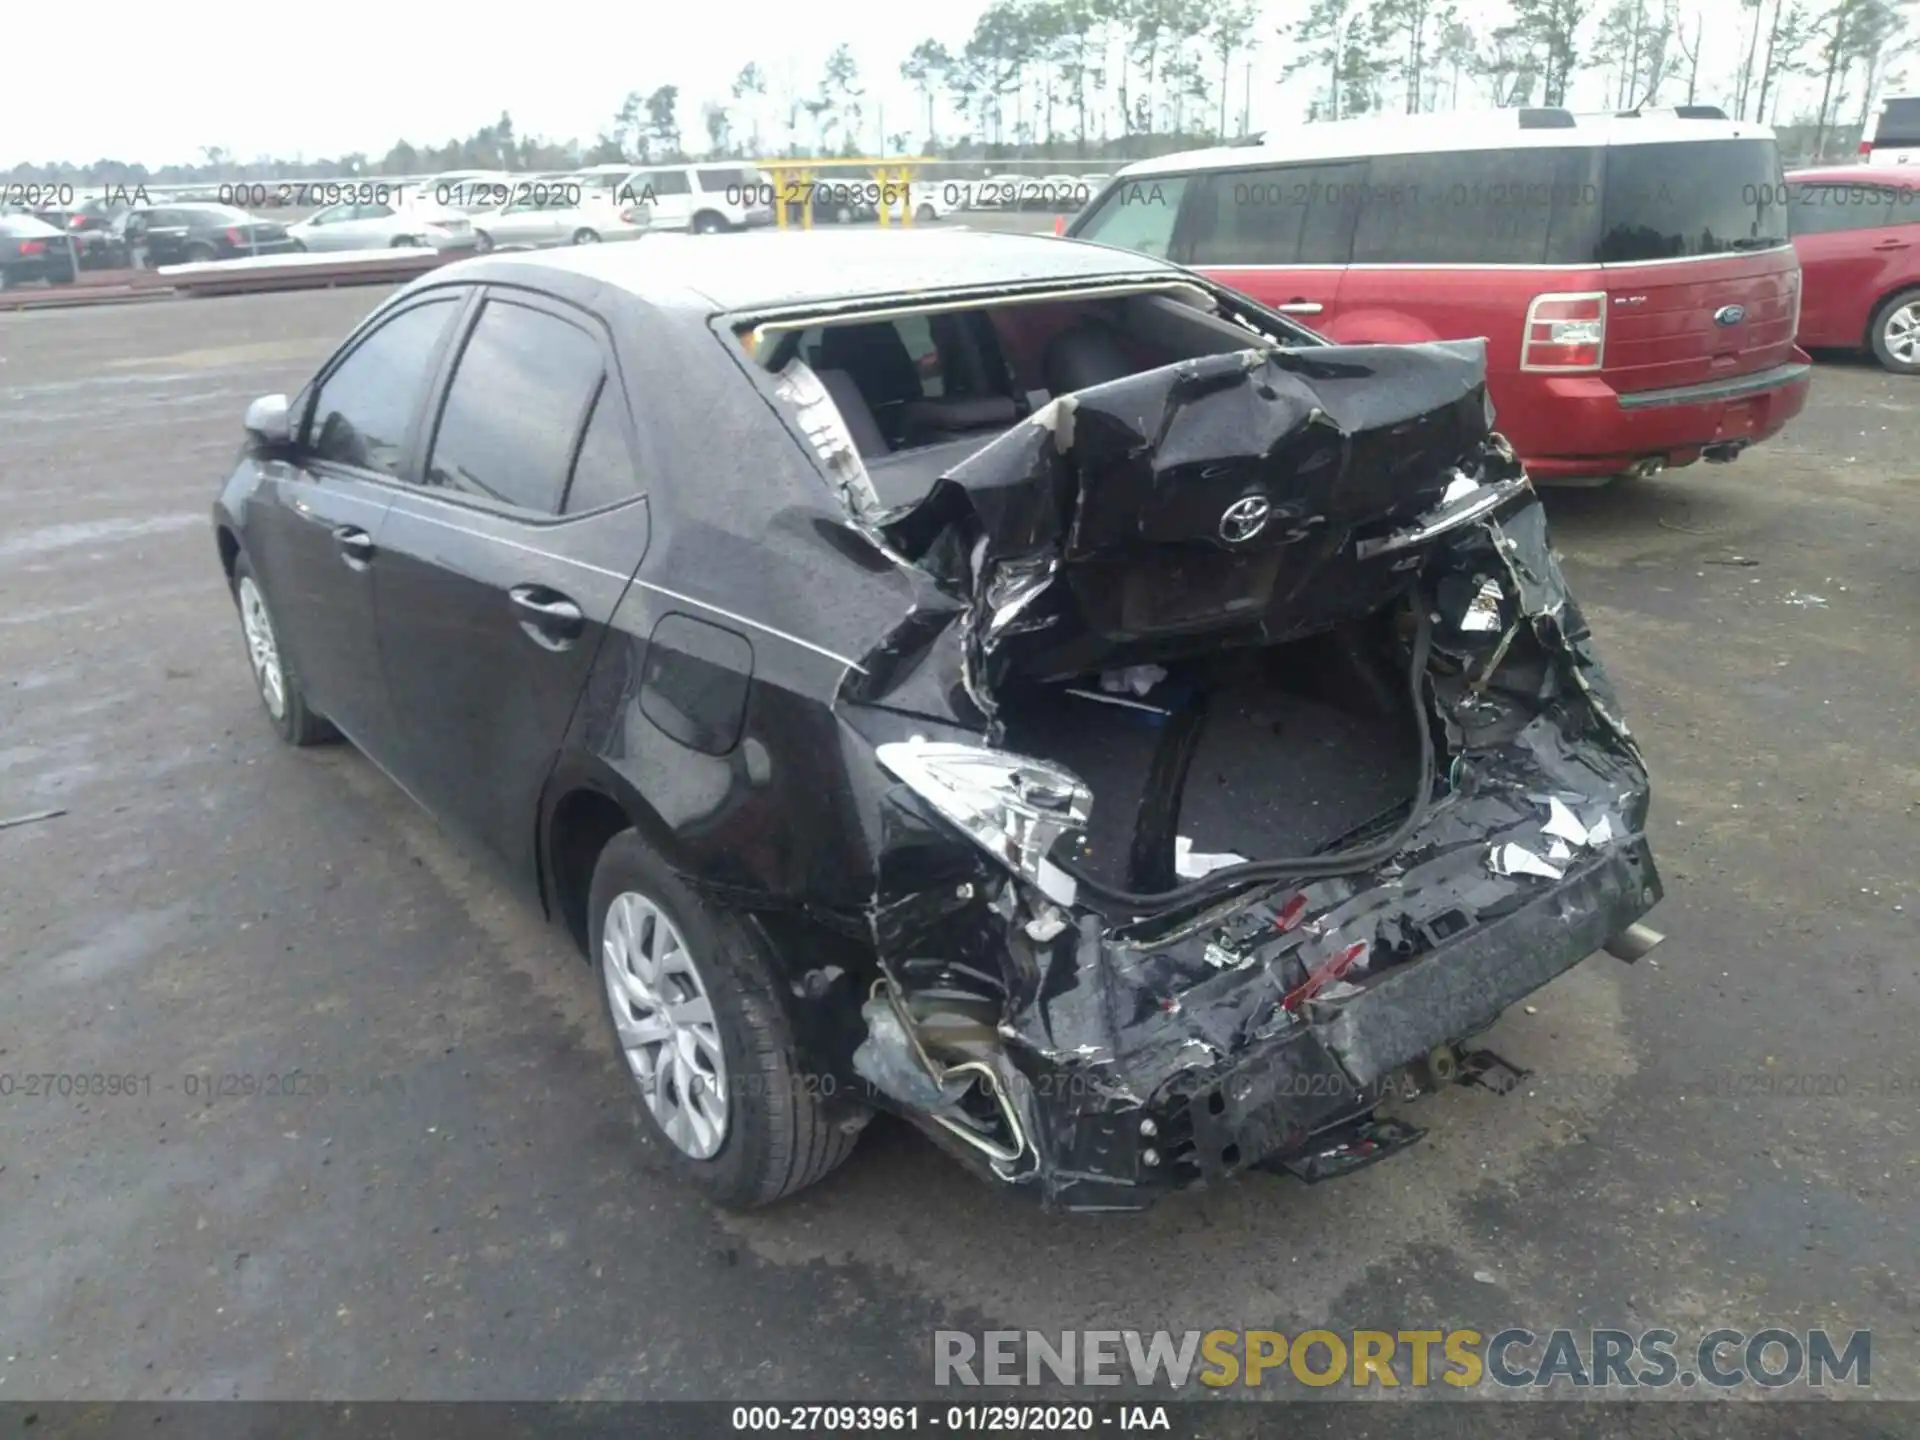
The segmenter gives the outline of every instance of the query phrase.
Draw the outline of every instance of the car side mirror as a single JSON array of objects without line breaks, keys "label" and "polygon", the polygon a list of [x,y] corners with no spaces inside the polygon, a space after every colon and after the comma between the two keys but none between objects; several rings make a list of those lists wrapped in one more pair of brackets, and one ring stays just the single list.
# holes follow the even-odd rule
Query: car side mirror
[{"label": "car side mirror", "polygon": [[243,425],[251,445],[258,453],[287,446],[292,438],[288,398],[283,393],[257,397],[249,405],[245,413]]}]

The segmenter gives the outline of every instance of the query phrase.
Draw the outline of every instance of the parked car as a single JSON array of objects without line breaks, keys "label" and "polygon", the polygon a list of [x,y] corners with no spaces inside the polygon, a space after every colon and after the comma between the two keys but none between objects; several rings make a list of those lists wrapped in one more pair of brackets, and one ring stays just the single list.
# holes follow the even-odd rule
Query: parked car
[{"label": "parked car", "polygon": [[8,290],[25,283],[44,281],[55,284],[73,283],[78,269],[74,245],[67,233],[27,213],[0,213],[0,290]]},{"label": "parked car", "polygon": [[1036,178],[1029,178],[1022,182],[1019,208],[1071,213],[1082,209],[1094,193],[1082,177],[1065,174],[1051,174]]},{"label": "parked car", "polygon": [[282,222],[261,220],[235,207],[213,203],[175,203],[162,206],[136,207],[126,212],[118,223],[118,235],[147,267],[221,260],[251,256],[294,253],[304,248]]},{"label": "parked car", "polygon": [[83,269],[124,268],[128,263],[128,253],[123,239],[115,233],[114,221],[127,207],[116,209],[104,201],[94,200],[70,206],[51,206],[32,211],[35,217],[68,235],[72,241],[79,266]]},{"label": "parked car", "polygon": [[1879,110],[1869,122],[1860,142],[1860,154],[1872,165],[1920,165],[1920,94],[1885,97]]},{"label": "parked car", "polygon": [[1885,369],[1920,375],[1920,168],[1910,174],[1855,165],[1790,172],[1786,182],[1790,229],[1802,269],[1803,291],[1797,338],[1802,346],[1869,350]]},{"label": "parked car", "polygon": [[910,181],[905,199],[894,203],[891,212],[892,219],[899,220],[910,210],[915,223],[931,223],[945,218],[957,208],[958,195],[951,182],[923,181]]},{"label": "parked car", "polygon": [[973,188],[968,208],[989,209],[1014,209],[1020,202],[1028,177],[1010,172],[989,175],[981,180],[969,182]]},{"label": "parked car", "polygon": [[321,210],[289,228],[289,234],[309,251],[346,251],[400,247],[429,247],[443,252],[473,251],[477,245],[471,220],[459,211],[417,198],[406,204],[376,203],[341,203]]},{"label": "parked car", "polygon": [[1587,481],[1727,459],[1776,434],[1803,408],[1812,376],[1809,357],[1794,346],[1800,268],[1789,239],[1778,149],[1769,128],[1728,120],[1708,106],[1593,117],[1556,109],[1505,110],[1486,114],[1400,116],[1302,126],[1278,143],[1217,148],[1143,162],[1124,169],[1067,233],[1189,263],[1344,342],[1489,337],[1489,386],[1504,429],[1536,479]]},{"label": "parked car", "polygon": [[651,220],[646,206],[634,204],[619,209],[608,203],[589,203],[575,198],[581,193],[572,186],[561,186],[537,198],[475,212],[471,217],[474,247],[482,253],[498,248],[535,248],[637,239],[648,230]]},{"label": "parked car", "polygon": [[1511,1086],[1519,1072],[1466,1042],[1522,997],[1605,945],[1632,957],[1659,938],[1637,923],[1661,892],[1645,832],[1649,781],[1524,473],[1489,423],[1482,343],[1335,346],[1225,287],[1163,262],[1047,236],[819,231],[712,244],[689,238],[458,261],[400,290],[352,333],[296,398],[262,396],[246,411],[247,448],[213,506],[215,537],[268,719],[295,746],[343,733],[445,822],[491,854],[593,963],[643,1129],[676,1169],[728,1206],[771,1202],[840,1164],[875,1108],[906,1115],[980,1175],[1066,1210],[1125,1210],[1262,1163],[1323,1179],[1411,1144],[1422,1132],[1378,1104],[1468,1076]]},{"label": "parked car", "polygon": [[762,227],[774,223],[774,186],[763,173],[750,167],[723,165],[660,166],[634,170],[614,187],[614,203],[624,206],[645,205],[650,211],[652,229],[707,234]]}]

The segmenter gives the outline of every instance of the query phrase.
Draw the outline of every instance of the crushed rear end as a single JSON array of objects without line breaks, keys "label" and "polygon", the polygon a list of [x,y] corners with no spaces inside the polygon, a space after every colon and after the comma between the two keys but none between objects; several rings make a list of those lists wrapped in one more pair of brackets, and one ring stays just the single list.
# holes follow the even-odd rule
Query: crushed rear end
[{"label": "crushed rear end", "polygon": [[856,523],[915,582],[916,603],[846,682],[837,708],[853,749],[871,747],[876,864],[867,923],[877,964],[852,1065],[882,1103],[909,1115],[980,1171],[1068,1210],[1125,1210],[1262,1163],[1320,1179],[1390,1153],[1421,1133],[1376,1112],[1387,1096],[1463,1078],[1498,1061],[1461,1048],[1509,1006],[1633,928],[1662,893],[1645,835],[1649,778],[1553,553],[1540,501],[1491,421],[1479,341],[1415,346],[1255,348],[1191,359],[1059,396],[952,467],[915,503],[884,508],[804,372],[785,382]]}]

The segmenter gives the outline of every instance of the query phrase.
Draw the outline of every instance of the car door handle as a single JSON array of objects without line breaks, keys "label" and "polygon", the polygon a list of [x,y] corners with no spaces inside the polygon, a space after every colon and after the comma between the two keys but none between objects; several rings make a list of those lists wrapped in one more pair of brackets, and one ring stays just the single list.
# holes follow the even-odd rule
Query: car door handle
[{"label": "car door handle", "polygon": [[1872,248],[1876,251],[1888,251],[1903,250],[1910,247],[1911,242],[1899,239],[1889,239],[1876,243]]},{"label": "car door handle", "polygon": [[368,532],[357,526],[343,525],[334,528],[332,533],[342,559],[351,568],[364,571],[374,555],[374,543]]},{"label": "car door handle", "polygon": [[1322,313],[1324,306],[1320,303],[1297,298],[1275,307],[1279,313],[1294,315],[1316,315]]},{"label": "car door handle", "polygon": [[568,598],[546,587],[537,585],[520,585],[509,590],[509,598],[520,613],[520,627],[537,643],[551,650],[563,650],[571,646],[584,630],[584,616],[579,607]]}]

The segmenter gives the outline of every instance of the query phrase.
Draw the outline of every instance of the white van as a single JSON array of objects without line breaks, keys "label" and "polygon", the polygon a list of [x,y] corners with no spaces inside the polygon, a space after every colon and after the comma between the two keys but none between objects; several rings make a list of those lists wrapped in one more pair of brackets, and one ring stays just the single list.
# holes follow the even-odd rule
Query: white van
[{"label": "white van", "polygon": [[1860,153],[1867,163],[1875,165],[1911,164],[1920,165],[1920,94],[1886,97],[1878,114],[1869,122],[1860,142]]},{"label": "white van", "polygon": [[650,205],[653,231],[683,230],[703,234],[768,225],[774,222],[773,183],[758,170],[735,162],[700,165],[657,166],[631,170],[615,187],[618,203]]}]

